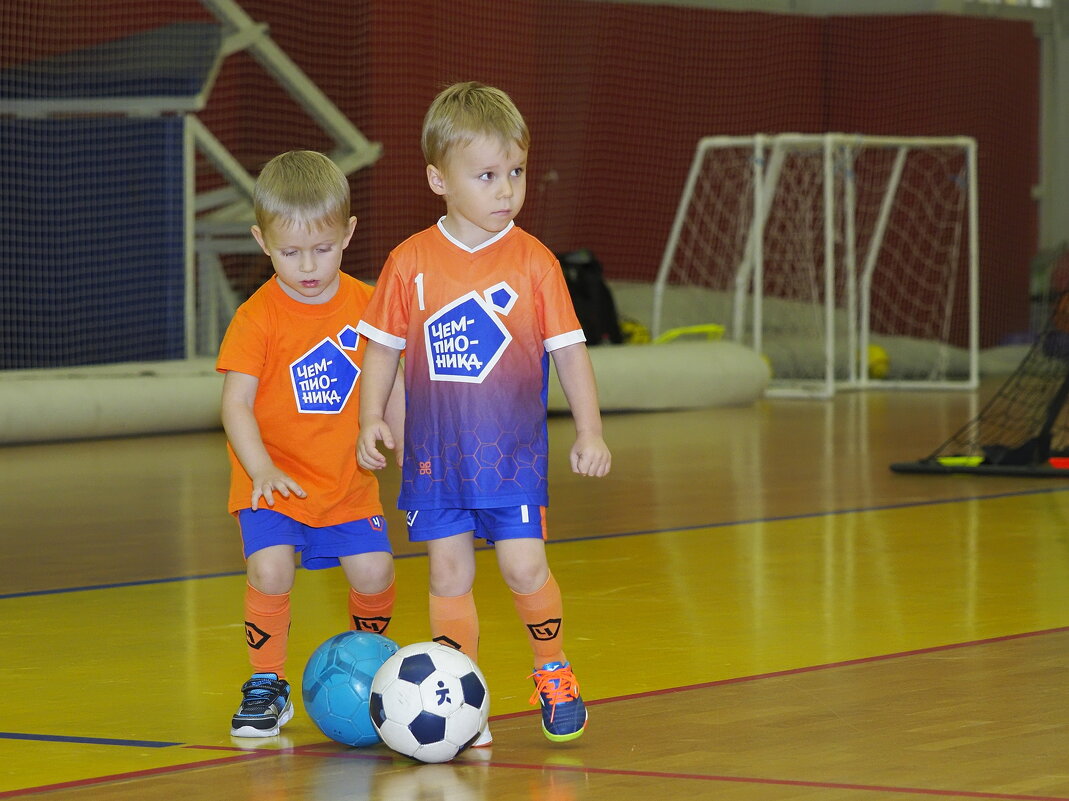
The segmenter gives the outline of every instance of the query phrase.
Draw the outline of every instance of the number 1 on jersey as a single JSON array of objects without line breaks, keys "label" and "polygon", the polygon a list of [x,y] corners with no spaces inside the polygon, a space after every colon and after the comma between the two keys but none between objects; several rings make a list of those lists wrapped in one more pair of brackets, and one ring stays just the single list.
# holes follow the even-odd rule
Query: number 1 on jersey
[{"label": "number 1 on jersey", "polygon": [[414,282],[416,283],[418,306],[420,311],[425,311],[424,291],[423,280],[425,275],[421,272],[415,276]]}]

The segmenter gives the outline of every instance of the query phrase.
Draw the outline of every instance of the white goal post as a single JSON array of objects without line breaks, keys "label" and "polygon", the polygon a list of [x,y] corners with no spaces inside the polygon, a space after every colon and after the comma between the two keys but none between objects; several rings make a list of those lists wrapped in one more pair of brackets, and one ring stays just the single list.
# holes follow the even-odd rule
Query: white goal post
[{"label": "white goal post", "polygon": [[698,143],[654,286],[651,326],[654,337],[674,327],[708,323],[724,324],[729,337],[762,352],[773,373],[767,394],[830,397],[837,389],[874,387],[975,389],[979,375],[977,186],[976,142],[969,137],[925,138],[831,134],[787,134],[704,138]]}]

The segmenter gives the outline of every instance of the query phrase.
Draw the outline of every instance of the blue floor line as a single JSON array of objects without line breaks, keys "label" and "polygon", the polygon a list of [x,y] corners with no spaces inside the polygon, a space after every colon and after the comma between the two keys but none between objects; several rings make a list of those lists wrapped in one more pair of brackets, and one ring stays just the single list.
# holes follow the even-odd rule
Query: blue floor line
[{"label": "blue floor line", "polygon": [[0,740],[12,740],[35,741],[57,743],[89,744],[128,747],[163,748],[183,745],[179,742],[168,742],[107,738],[52,735],[6,732],[0,732]]},{"label": "blue floor line", "polygon": [[[997,493],[993,494],[911,502],[768,517],[679,526],[663,529],[654,529],[591,535],[550,540],[547,544],[551,545],[598,540],[740,526],[837,516],[978,501],[1069,492],[1069,487],[1061,488],[1054,487]],[[0,594],[0,601],[11,599],[120,588],[238,576],[246,575],[244,570],[205,574],[129,581],[104,584]],[[424,557],[425,552],[394,555],[396,559]],[[491,546],[485,546],[476,550],[486,550]]]}]

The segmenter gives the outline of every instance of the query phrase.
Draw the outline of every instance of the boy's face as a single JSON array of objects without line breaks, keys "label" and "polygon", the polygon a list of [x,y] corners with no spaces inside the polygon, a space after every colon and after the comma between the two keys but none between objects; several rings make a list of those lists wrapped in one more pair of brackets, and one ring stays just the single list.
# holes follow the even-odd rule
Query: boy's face
[{"label": "boy's face", "polygon": [[288,226],[281,222],[268,225],[262,230],[257,226],[252,227],[252,234],[271,260],[281,288],[290,297],[302,303],[319,304],[328,302],[337,292],[343,252],[350,240],[356,226],[356,217],[350,217],[346,225],[340,226],[328,226],[307,230],[299,226]]},{"label": "boy's face", "polygon": [[476,247],[504,230],[519,212],[525,200],[527,152],[514,143],[504,143],[493,137],[479,136],[467,145],[453,150],[444,160],[443,165],[427,165],[427,177],[432,190],[444,198],[448,206],[444,226],[451,235],[469,247]]}]

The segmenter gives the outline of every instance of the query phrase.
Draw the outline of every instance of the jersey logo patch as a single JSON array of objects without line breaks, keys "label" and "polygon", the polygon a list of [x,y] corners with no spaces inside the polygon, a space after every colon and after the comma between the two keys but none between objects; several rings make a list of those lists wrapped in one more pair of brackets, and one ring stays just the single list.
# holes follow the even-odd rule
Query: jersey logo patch
[{"label": "jersey logo patch", "polygon": [[[338,344],[328,337],[290,365],[290,374],[298,412],[310,414],[337,414],[343,410],[356,385],[360,370]],[[352,333],[347,327],[340,335],[343,341]],[[351,346],[345,345],[347,349],[355,349],[355,340]]]},{"label": "jersey logo patch", "polygon": [[490,373],[513,338],[498,315],[507,315],[515,304],[518,295],[505,283],[500,283],[480,294],[474,291],[452,302],[427,319],[424,326],[425,342],[431,380],[476,383],[481,383]]}]

